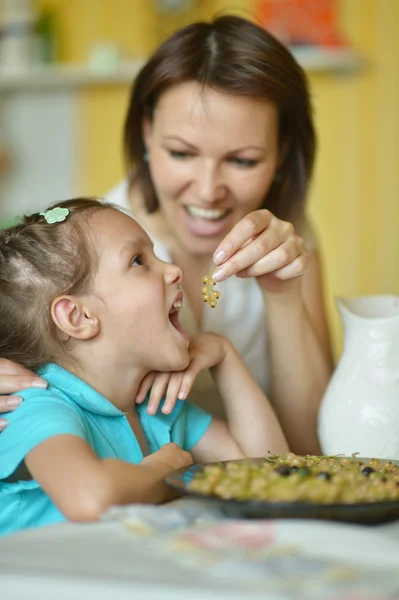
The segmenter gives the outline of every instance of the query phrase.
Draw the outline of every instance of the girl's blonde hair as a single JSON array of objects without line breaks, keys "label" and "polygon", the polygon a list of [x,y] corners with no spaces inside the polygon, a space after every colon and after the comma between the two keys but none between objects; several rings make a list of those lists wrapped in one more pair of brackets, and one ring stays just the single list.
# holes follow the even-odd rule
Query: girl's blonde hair
[{"label": "girl's blonde hair", "polygon": [[21,222],[0,232],[0,357],[14,361],[30,369],[37,370],[45,364],[67,356],[67,351],[51,316],[51,302],[60,294],[77,294],[90,291],[97,262],[97,258],[93,242],[93,232],[90,226],[90,219],[94,213],[113,207],[94,198],[78,198],[55,203],[48,210],[57,207],[69,209],[69,214],[63,222],[48,223],[40,212],[24,217]]}]

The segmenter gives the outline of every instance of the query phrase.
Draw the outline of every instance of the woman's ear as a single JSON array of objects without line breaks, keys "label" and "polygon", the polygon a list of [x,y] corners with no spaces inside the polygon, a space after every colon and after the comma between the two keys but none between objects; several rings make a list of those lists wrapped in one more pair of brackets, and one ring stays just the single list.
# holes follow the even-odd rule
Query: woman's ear
[{"label": "woman's ear", "polygon": [[98,317],[96,317],[91,308],[87,297],[77,297],[64,295],[53,300],[51,307],[51,315],[54,322],[58,329],[71,338],[78,340],[88,340],[93,338],[100,332],[100,325]]}]

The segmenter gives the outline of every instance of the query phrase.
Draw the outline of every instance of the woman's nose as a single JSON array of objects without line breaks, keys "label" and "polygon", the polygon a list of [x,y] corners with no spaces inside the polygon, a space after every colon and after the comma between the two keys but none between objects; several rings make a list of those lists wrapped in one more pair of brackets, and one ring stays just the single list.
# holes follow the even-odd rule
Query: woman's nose
[{"label": "woman's nose", "polygon": [[198,170],[196,176],[196,193],[198,200],[207,203],[214,202],[222,199],[223,195],[223,184],[220,178],[219,170],[216,165],[209,163],[204,163]]}]

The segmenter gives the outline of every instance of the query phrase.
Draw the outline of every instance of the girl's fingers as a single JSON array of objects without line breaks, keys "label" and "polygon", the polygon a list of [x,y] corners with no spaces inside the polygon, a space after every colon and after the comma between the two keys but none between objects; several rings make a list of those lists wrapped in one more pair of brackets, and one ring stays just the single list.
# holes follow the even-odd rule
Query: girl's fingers
[{"label": "girl's fingers", "polygon": [[165,414],[170,414],[174,409],[181,385],[183,377],[183,372],[177,372],[173,373],[170,379],[166,393],[165,402],[162,408],[162,412]]},{"label": "girl's fingers", "polygon": [[[6,396],[0,397],[0,413],[4,413],[9,412],[16,409],[22,402],[23,400],[21,397],[12,395],[13,396]],[[1,423],[1,418],[0,421]]]},{"label": "girl's fingers", "polygon": [[156,414],[160,403],[165,394],[166,390],[168,386],[171,375],[171,373],[167,372],[165,373],[158,373],[155,378],[151,389],[149,401],[147,409],[147,413],[151,415]]},{"label": "girl's fingers", "polygon": [[142,403],[145,399],[147,394],[153,383],[157,374],[154,372],[149,372],[144,378],[140,384],[135,400],[135,403],[138,404]]},{"label": "girl's fingers", "polygon": [[282,239],[280,231],[276,228],[270,226],[242,248],[237,251],[233,256],[214,271],[212,276],[215,281],[222,281],[233,275],[237,274],[246,269],[255,265],[275,249],[281,245]]},{"label": "girl's fingers", "polygon": [[179,393],[179,399],[186,400],[190,392],[195,380],[198,375],[204,368],[198,364],[192,363],[186,370],[183,375],[183,376]]},{"label": "girl's fingers", "polygon": [[247,243],[251,239],[257,236],[270,225],[271,221],[275,218],[271,212],[265,209],[263,209],[251,213],[247,215],[235,225],[229,233],[219,245],[214,254],[213,258],[216,265],[223,263]]}]

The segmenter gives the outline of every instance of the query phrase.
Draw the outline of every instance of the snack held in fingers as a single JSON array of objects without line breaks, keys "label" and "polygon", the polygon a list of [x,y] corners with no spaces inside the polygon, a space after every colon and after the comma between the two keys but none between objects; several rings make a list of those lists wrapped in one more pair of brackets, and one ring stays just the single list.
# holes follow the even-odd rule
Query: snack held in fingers
[{"label": "snack held in fingers", "polygon": [[219,291],[215,290],[214,287],[216,284],[212,277],[214,272],[216,268],[216,265],[214,265],[211,270],[210,274],[204,276],[202,280],[203,285],[202,288],[203,300],[208,303],[211,308],[216,308],[217,302],[220,297]]}]

